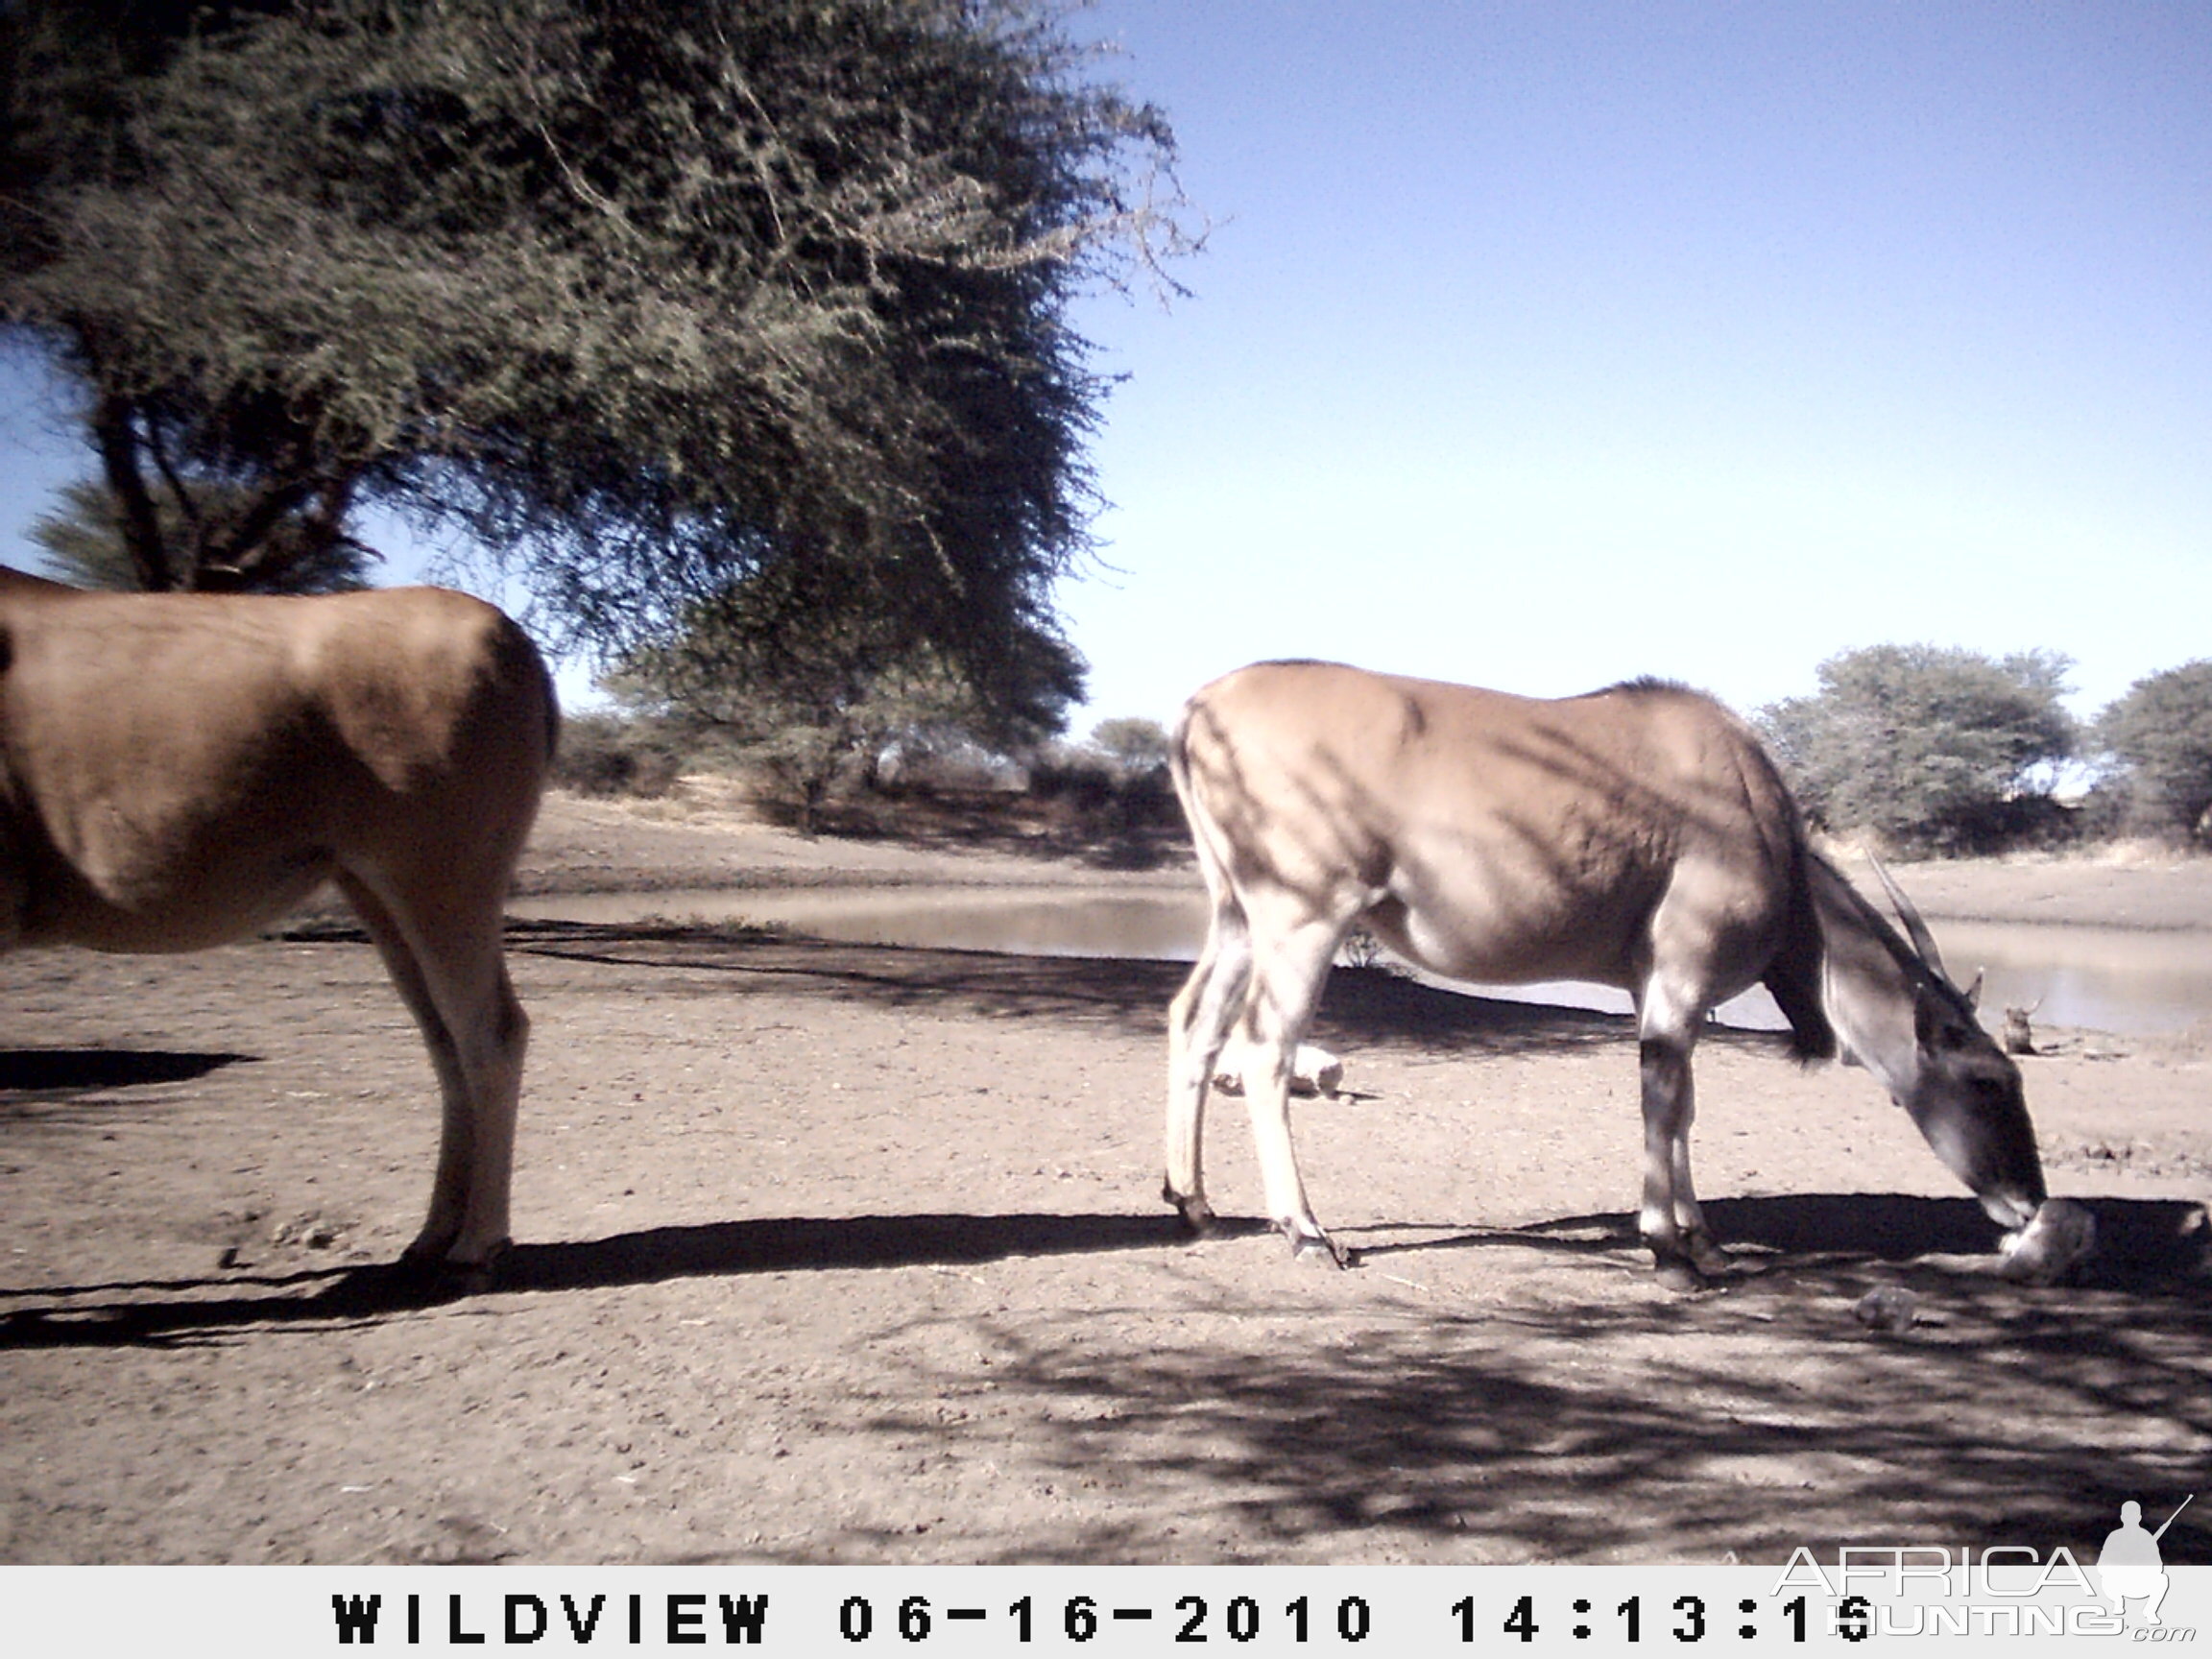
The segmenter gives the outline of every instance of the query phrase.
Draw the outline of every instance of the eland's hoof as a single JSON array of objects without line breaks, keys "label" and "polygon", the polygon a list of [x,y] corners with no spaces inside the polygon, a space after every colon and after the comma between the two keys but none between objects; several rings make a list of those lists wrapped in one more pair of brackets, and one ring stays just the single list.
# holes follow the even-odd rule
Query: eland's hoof
[{"label": "eland's hoof", "polygon": [[1683,1257],[1669,1256],[1657,1258],[1655,1263],[1656,1279],[1666,1288],[1676,1293],[1694,1293],[1712,1289],[1712,1283],[1696,1263]]},{"label": "eland's hoof", "polygon": [[1293,1259],[1297,1261],[1325,1262],[1338,1269],[1347,1269],[1355,1265],[1356,1259],[1351,1251],[1324,1233],[1309,1230],[1292,1221],[1285,1220],[1277,1224],[1289,1240]]},{"label": "eland's hoof", "polygon": [[1710,1278],[1730,1276],[1736,1269],[1736,1264],[1728,1254],[1706,1238],[1697,1235],[1687,1241],[1688,1256],[1699,1274]]},{"label": "eland's hoof", "polygon": [[1181,1196],[1170,1186],[1164,1186],[1162,1191],[1163,1199],[1176,1209],[1188,1232],[1194,1238],[1206,1238],[1214,1232],[1214,1214],[1203,1196]]},{"label": "eland's hoof", "polygon": [[512,1261],[513,1240],[503,1238],[491,1247],[479,1262],[457,1262],[430,1250],[409,1247],[398,1260],[397,1270],[404,1282],[447,1296],[469,1296],[486,1293],[497,1287]]}]

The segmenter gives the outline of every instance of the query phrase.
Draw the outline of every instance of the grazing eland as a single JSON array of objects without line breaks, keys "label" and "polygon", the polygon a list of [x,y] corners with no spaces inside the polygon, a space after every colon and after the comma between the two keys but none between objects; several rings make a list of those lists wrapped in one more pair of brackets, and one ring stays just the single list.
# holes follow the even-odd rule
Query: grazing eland
[{"label": "grazing eland", "polygon": [[442,1136],[428,1217],[404,1256],[409,1266],[486,1269],[507,1243],[516,1112],[528,1023],[506,971],[501,941],[504,897],[541,797],[559,725],[549,675],[526,635],[493,607],[428,587],[313,597],[90,593],[0,568],[0,947],[73,945],[112,952],[189,951],[249,937],[332,880],[360,918],[422,1034],[444,1096]]},{"label": "grazing eland", "polygon": [[1451,978],[1494,983],[1573,979],[1623,988],[1635,999],[1647,1154],[1639,1227],[1665,1282],[1686,1287],[1727,1263],[1707,1232],[1691,1179],[1692,1051],[1711,1008],[1758,982],[1773,993],[1801,1060],[1834,1056],[1839,1038],[1905,1108],[1936,1152],[2005,1228],[2029,1229],[2047,1194],[2018,1070],[1979,1025],[1970,999],[1951,983],[1918,916],[1903,907],[1910,944],[1808,843],[1782,778],[1749,729],[1717,703],[1684,687],[1647,680],[1552,702],[1304,661],[1255,664],[1208,685],[1186,704],[1170,762],[1211,902],[1211,927],[1197,966],[1170,1008],[1165,1196],[1197,1233],[1212,1222],[1200,1167],[1205,1090],[1233,1025],[1245,1047],[1244,1081],[1269,1214],[1299,1252],[1346,1257],[1313,1218],[1295,1161],[1286,1108],[1291,1058],[1311,1018],[1339,940],[1358,923],[1405,959]]}]

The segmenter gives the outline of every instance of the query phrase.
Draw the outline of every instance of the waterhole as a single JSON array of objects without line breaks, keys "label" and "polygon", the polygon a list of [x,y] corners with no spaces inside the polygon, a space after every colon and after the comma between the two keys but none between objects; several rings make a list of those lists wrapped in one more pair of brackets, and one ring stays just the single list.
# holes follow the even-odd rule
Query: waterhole
[{"label": "waterhole", "polygon": [[[1194,960],[1205,934],[1205,905],[1199,894],[1168,891],[1092,892],[1065,887],[967,888],[900,887],[777,890],[683,890],[647,894],[544,896],[515,900],[509,908],[519,917],[620,925],[653,918],[752,923],[842,943],[971,950],[1022,954]],[[2034,1024],[2139,1034],[2182,1029],[2212,1015],[2212,934],[2035,924],[1936,923],[1935,933],[1953,976],[1964,984],[1979,968],[1987,974],[1981,1005],[1992,1026],[2006,1006],[2034,1006]],[[1479,987],[1482,994],[1570,1006],[1626,1011],[1626,994],[1582,985]],[[1763,991],[1753,991],[1720,1010],[1723,1022],[1764,1028],[1779,1026],[1780,1017]]]}]

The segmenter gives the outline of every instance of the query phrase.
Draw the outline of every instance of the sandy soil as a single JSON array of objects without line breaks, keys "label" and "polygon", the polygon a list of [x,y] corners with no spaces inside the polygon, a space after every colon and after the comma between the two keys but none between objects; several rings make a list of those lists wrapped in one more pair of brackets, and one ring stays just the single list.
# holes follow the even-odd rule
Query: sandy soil
[{"label": "sandy soil", "polygon": [[[2105,1245],[2080,1283],[2035,1289],[1989,1274],[1993,1231],[1861,1071],[1793,1069],[1759,1037],[1719,1034],[1699,1051],[1698,1183],[1744,1271],[1713,1293],[1665,1292],[1632,1240],[1639,1155],[1634,1041],[1619,1020],[1446,996],[1376,971],[1338,973],[1316,1035],[1348,1059],[1347,1094],[1300,1103],[1301,1150],[1319,1214],[1364,1256],[1348,1274],[1298,1263],[1254,1222],[1191,1245],[1156,1199],[1163,1019],[1176,967],[850,948],[697,929],[540,925],[516,932],[513,966],[536,1024],[521,1128],[512,1276],[488,1295],[412,1298],[385,1272],[426,1202],[436,1116],[423,1050],[366,944],[330,928],[173,960],[30,952],[0,961],[0,1560],[95,1562],[1216,1562],[1780,1561],[1794,1545],[1924,1538],[2094,1550],[2128,1498],[2157,1511],[2202,1483],[2212,1438],[2211,1044],[2059,1033],[2059,1052],[2024,1063],[2054,1189],[2090,1201]],[[1043,860],[1014,845],[800,843],[712,803],[651,809],[555,799],[523,873],[528,891],[864,881],[1189,883],[1188,871],[1120,855]],[[2212,929],[2212,867],[2131,860],[1914,867],[1906,878],[1930,914]],[[1238,1102],[1216,1101],[1209,1186],[1225,1215],[1252,1215],[1260,1191]],[[1865,1330],[1854,1305],[1884,1284],[1914,1292],[1919,1321],[1900,1334]],[[2212,1561],[2201,1501],[2165,1537],[2167,1561]]]}]

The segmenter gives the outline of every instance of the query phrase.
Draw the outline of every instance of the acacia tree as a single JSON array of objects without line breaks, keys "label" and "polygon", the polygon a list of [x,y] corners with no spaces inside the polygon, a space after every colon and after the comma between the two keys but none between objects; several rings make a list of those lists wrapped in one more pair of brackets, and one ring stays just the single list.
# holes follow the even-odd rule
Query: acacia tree
[{"label": "acacia tree", "polygon": [[2130,818],[2143,829],[2212,843],[2212,660],[2200,660],[2140,679],[2098,717],[2096,738],[2117,762]]},{"label": "acacia tree", "polygon": [[939,650],[990,699],[1014,698],[1021,639],[1051,625],[1050,585],[1084,553],[1094,498],[1081,451],[1105,388],[1065,314],[1073,295],[1100,280],[1125,282],[1190,244],[1174,216],[1170,135],[1159,113],[1098,82],[1052,12],[1032,0],[20,0],[0,10],[0,318],[40,339],[82,390],[86,426],[142,586],[252,586],[275,565],[336,543],[358,508],[378,503],[435,532],[460,531],[524,576],[554,620],[611,654],[661,637],[734,585],[792,566],[805,589],[868,604],[902,645]]},{"label": "acacia tree", "polygon": [[1817,694],[1779,702],[1759,710],[1756,719],[1810,818],[1831,830],[1870,829],[1912,850],[1946,852],[1984,850],[2031,829],[2047,814],[2058,766],[2074,750],[2074,724],[2060,702],[2071,661],[2058,654],[2036,650],[1995,660],[1963,648],[1891,644],[1844,652],[1819,664]]}]

